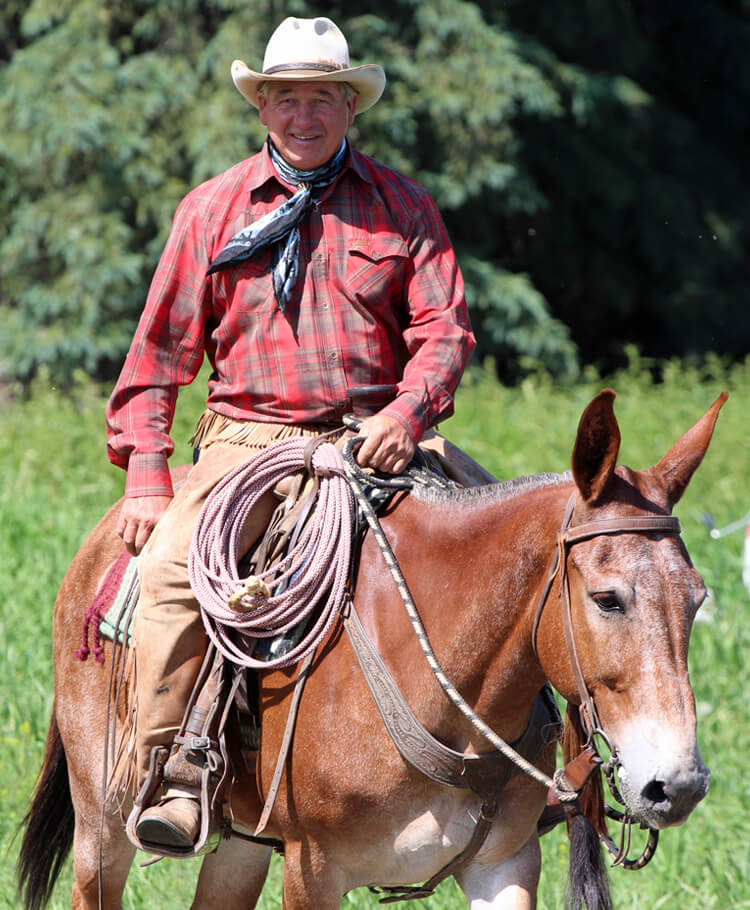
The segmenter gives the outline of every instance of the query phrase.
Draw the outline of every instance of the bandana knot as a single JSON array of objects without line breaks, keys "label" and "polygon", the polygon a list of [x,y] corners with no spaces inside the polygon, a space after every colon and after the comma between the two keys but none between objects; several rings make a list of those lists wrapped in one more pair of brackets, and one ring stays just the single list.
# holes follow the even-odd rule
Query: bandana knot
[{"label": "bandana knot", "polygon": [[209,275],[252,257],[257,251],[271,244],[275,244],[273,263],[273,283],[276,300],[283,314],[290,300],[299,272],[300,224],[327,187],[333,183],[341,172],[346,152],[346,140],[343,140],[338,152],[325,164],[315,170],[299,170],[288,164],[278,152],[269,137],[268,147],[272,162],[277,173],[285,182],[297,188],[297,192],[278,207],[244,228],[232,237],[219,254],[210,264],[207,273]]}]

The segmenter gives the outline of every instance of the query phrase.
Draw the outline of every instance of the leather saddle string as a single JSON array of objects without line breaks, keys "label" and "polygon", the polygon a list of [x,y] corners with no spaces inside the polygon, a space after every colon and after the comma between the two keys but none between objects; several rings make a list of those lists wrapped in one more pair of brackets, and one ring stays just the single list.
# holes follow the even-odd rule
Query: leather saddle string
[{"label": "leather saddle string", "polygon": [[[119,611],[115,621],[115,634],[113,638],[104,725],[104,736],[102,760],[102,796],[97,845],[98,895],[98,907],[103,910],[103,888],[104,862],[103,851],[105,818],[109,783],[110,763],[114,766],[116,760],[117,710],[123,685],[125,681],[127,642],[127,631],[130,627],[137,604],[125,601]],[[123,642],[118,644],[117,630],[123,628]],[[120,670],[115,684],[115,677],[119,652]]]}]

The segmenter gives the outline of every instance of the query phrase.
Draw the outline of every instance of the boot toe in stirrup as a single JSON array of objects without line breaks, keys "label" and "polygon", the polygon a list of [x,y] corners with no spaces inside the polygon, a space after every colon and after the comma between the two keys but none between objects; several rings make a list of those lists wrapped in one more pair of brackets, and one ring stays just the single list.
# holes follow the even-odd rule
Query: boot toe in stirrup
[{"label": "boot toe in stirrup", "polygon": [[143,812],[136,827],[136,834],[145,846],[164,847],[174,850],[192,850],[197,840],[201,826],[201,812],[198,800],[190,797],[175,797]]}]

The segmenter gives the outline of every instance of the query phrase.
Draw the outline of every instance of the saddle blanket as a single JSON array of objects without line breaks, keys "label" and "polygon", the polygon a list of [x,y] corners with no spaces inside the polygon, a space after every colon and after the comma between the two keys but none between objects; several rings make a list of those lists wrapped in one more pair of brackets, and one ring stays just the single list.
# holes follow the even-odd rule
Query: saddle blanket
[{"label": "saddle blanket", "polygon": [[104,638],[121,643],[125,641],[128,646],[133,645],[132,626],[140,590],[137,558],[124,551],[110,567],[98,591],[83,618],[82,647],[75,653],[78,658],[84,662],[92,652],[97,662],[104,663],[104,654],[101,639]]}]

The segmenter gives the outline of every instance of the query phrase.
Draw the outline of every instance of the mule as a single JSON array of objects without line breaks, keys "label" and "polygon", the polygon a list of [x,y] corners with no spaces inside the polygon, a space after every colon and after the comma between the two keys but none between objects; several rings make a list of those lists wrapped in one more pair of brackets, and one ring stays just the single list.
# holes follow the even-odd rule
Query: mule
[{"label": "mule", "polygon": [[[665,532],[647,522],[669,515],[705,455],[724,396],[648,471],[616,466],[620,440],[611,391],[605,390],[588,405],[579,423],[570,473],[532,477],[471,490],[401,495],[381,519],[441,666],[469,704],[506,742],[516,739],[526,726],[537,694],[547,679],[571,706],[588,699],[619,763],[619,788],[630,815],[656,830],[683,823],[707,791],[710,776],[697,745],[695,702],[688,677],[687,651],[694,616],[707,591],[672,523]],[[465,847],[474,829],[480,801],[472,792],[436,784],[405,762],[387,734],[346,636],[336,627],[319,650],[302,696],[291,753],[265,834],[284,843],[283,909],[335,910],[348,890],[363,886],[397,886],[429,878]],[[19,859],[21,884],[29,910],[43,907],[72,843],[74,859],[73,907],[118,908],[134,853],[124,834],[119,812],[102,805],[108,668],[76,659],[82,617],[105,571],[123,548],[115,532],[117,504],[87,538],[62,583],[54,614],[55,699],[44,764],[29,813]],[[364,537],[353,605],[415,715],[435,737],[458,751],[487,752],[487,742],[447,698],[428,667],[372,534]],[[522,773],[511,778],[500,796],[500,813],[477,855],[454,874],[471,908],[527,910],[535,905],[541,862],[537,824],[547,794],[537,781]],[[276,671],[260,674],[262,737],[256,776],[242,773],[233,791],[232,812],[239,827],[254,830],[281,745],[296,672]],[[265,880],[271,847],[232,839],[203,860],[193,907],[254,907]],[[545,585],[568,503],[572,503],[569,528],[626,521],[625,529],[584,537],[568,550],[552,584]],[[562,607],[566,593],[577,660],[566,645]],[[556,743],[550,744],[534,763],[548,775],[554,767]],[[120,685],[117,710],[125,716],[130,681]],[[590,908],[608,906],[607,895],[586,895]],[[627,530],[633,520],[645,519],[647,530]]]}]

